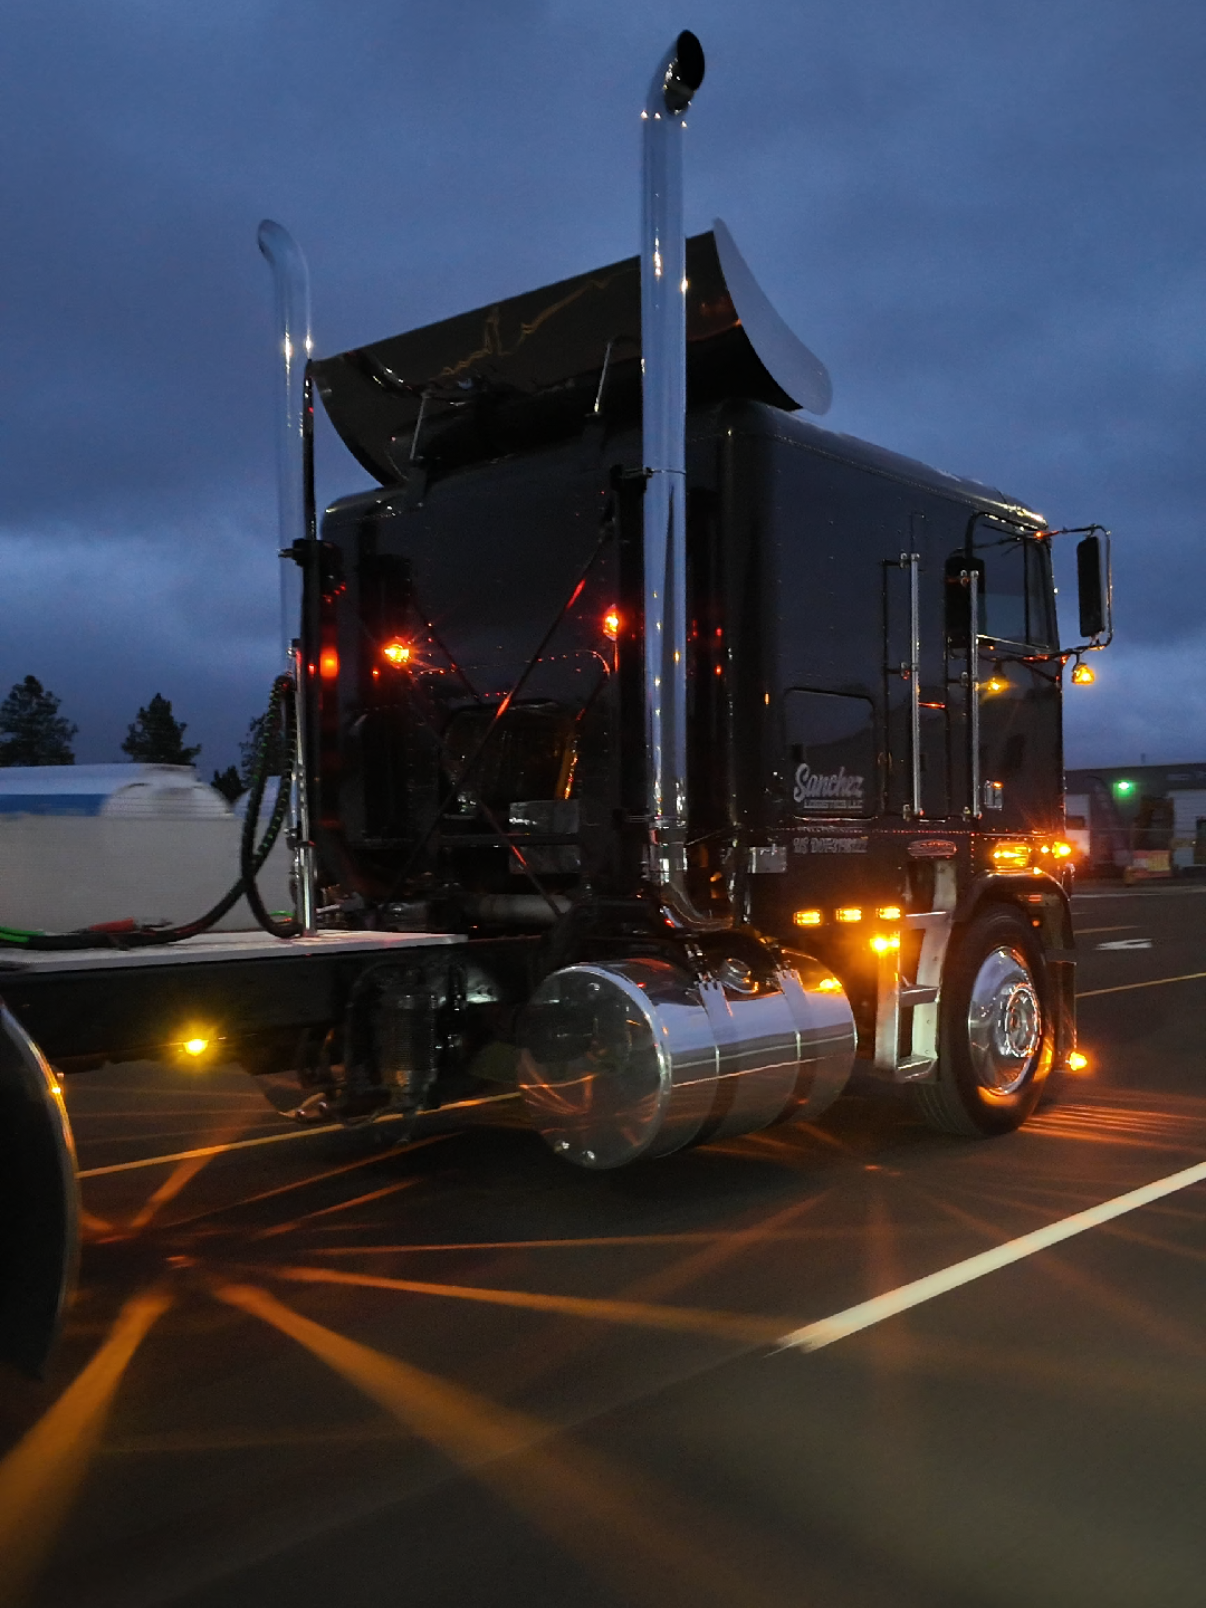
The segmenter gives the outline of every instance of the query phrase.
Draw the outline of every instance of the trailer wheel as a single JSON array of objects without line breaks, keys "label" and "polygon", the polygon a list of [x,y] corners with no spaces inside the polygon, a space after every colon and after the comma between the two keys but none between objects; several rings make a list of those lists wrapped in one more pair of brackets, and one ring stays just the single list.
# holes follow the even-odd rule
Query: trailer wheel
[{"label": "trailer wheel", "polygon": [[75,1279],[79,1240],[79,1199],[71,1131],[58,1080],[23,1026],[0,1003],[0,1360],[37,1377],[53,1346]]},{"label": "trailer wheel", "polygon": [[1028,924],[1010,907],[998,907],[976,917],[948,961],[940,1011],[940,1054],[935,1082],[914,1089],[920,1113],[930,1125],[944,1132],[984,1138],[1016,1129],[1034,1111],[1053,1060],[1054,1016],[1043,956]]}]

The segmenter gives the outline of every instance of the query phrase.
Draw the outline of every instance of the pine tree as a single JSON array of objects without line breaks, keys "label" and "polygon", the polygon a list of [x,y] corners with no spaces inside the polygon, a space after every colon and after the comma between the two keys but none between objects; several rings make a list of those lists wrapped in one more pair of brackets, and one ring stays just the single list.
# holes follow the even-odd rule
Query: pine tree
[{"label": "pine tree", "polygon": [[134,722],[129,725],[127,736],[121,745],[122,750],[134,761],[180,765],[192,765],[201,750],[201,745],[185,746],[183,740],[187,725],[173,718],[171,702],[156,693],[147,706],[140,708]]},{"label": "pine tree", "polygon": [[225,797],[232,804],[240,797],[244,789],[238,768],[232,764],[222,771],[214,770],[211,785]]},{"label": "pine tree", "polygon": [[[239,744],[240,757],[239,778],[243,789],[250,788],[256,769],[260,746],[264,740],[267,715],[261,714],[251,718],[245,738]],[[268,734],[268,761],[266,775],[271,776],[280,776],[286,767],[283,716],[275,730]]]},{"label": "pine tree", "polygon": [[22,682],[15,683],[0,705],[0,766],[69,765],[75,762],[70,744],[79,727],[57,714],[61,700],[42,686],[36,677],[28,674]]}]

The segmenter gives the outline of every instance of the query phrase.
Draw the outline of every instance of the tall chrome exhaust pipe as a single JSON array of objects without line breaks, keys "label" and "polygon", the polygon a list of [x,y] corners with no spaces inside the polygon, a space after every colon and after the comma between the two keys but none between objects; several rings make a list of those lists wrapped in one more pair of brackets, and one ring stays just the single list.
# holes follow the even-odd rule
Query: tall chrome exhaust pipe
[{"label": "tall chrome exhaust pipe", "polygon": [[692,908],[686,890],[687,785],[686,496],[685,449],[686,415],[686,278],[682,150],[686,111],[705,76],[704,52],[694,33],[683,31],[660,62],[652,80],[643,113],[643,217],[641,251],[641,303],[644,494],[644,660],[648,764],[648,878],[662,890],[668,904],[688,920],[706,925],[709,919]]},{"label": "tall chrome exhaust pipe", "polygon": [[[768,1126],[800,1112],[814,1117],[836,1099],[849,1075],[857,1042],[853,1013],[840,986],[825,967],[803,956],[780,957],[767,948],[756,973],[752,965],[668,967],[659,959],[640,957],[569,965],[543,978],[519,1021],[519,1083],[529,1118],[557,1154],[586,1168],[610,1168]],[[694,907],[686,889],[688,812],[686,717],[686,296],[682,190],[683,115],[704,77],[704,55],[695,35],[683,32],[657,68],[644,111],[644,195],[641,276],[643,382],[645,681],[648,751],[648,873],[668,917],[690,930],[732,925]]]},{"label": "tall chrome exhaust pipe", "polygon": [[293,607],[294,542],[312,540],[311,509],[313,475],[308,366],[313,351],[308,267],[303,252],[288,230],[268,218],[259,225],[257,240],[272,273],[282,381],[277,417],[278,507],[281,569],[281,625],[283,658],[294,680],[297,717],[289,837],[293,858],[292,876],[296,919],[303,935],[310,936],[317,930],[317,882],[315,854],[310,831],[307,765],[305,667],[299,645],[293,641],[290,618],[300,619],[300,610]]}]

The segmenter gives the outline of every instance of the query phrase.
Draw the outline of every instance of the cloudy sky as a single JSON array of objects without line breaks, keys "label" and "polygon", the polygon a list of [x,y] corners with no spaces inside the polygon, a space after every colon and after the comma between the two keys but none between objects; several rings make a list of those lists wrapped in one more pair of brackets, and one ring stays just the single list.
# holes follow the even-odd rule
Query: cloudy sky
[{"label": "cloudy sky", "polygon": [[[627,255],[636,248],[639,108],[655,59],[681,26],[695,28],[708,54],[708,77],[690,121],[687,207],[692,230],[724,216],[772,300],[832,370],[836,398],[826,424],[1002,487],[1064,526],[1100,520],[1115,533],[1117,646],[1095,659],[1099,683],[1067,695],[1068,762],[1206,759],[1205,549],[1206,293],[1206,7],[1168,0],[694,0],[689,8],[650,0],[247,0],[7,0],[0,58],[0,690],[31,671],[62,696],[82,760],[112,759],[137,706],[160,690],[204,746],[203,766],[227,764],[276,667],[278,643],[270,283],[254,235],[265,214],[288,225],[310,257],[317,351],[337,351]],[[328,435],[319,443],[322,496],[361,486],[364,477]]]}]

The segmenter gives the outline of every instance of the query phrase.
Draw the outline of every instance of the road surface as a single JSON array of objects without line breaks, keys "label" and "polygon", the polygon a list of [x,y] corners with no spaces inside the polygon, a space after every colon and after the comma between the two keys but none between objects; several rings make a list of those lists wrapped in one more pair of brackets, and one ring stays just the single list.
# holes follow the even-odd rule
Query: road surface
[{"label": "road surface", "polygon": [[387,1128],[314,1135],[287,1128],[236,1069],[111,1068],[68,1081],[88,1218],[80,1294],[45,1382],[4,1378],[0,1491],[0,1595],[41,1608],[380,1608],[498,1608],[733,1608],[1201,1608],[1206,1589],[1206,1058],[1206,886],[1174,884],[1079,893],[1081,1040],[1091,1066],[1018,1135],[981,1143],[939,1137],[874,1088],[859,1088],[825,1118],[608,1175],[568,1170],[513,1120],[506,1100],[466,1113],[463,1132],[433,1126],[402,1147]]}]

